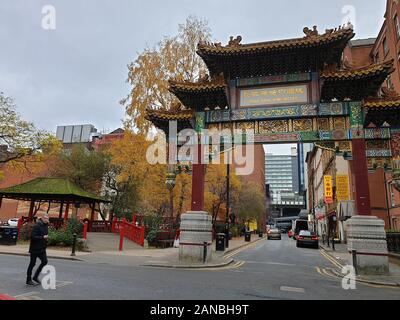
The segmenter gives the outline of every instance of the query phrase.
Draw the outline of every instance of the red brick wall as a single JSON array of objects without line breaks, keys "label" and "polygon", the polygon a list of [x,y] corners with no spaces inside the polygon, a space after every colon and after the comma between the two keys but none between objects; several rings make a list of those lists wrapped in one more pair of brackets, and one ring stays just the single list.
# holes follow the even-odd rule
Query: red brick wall
[{"label": "red brick wall", "polygon": [[[392,221],[394,217],[398,217],[400,222],[400,208],[391,208],[392,202],[391,195],[391,191],[389,186],[386,187],[387,194],[385,194],[385,174],[383,169],[378,169],[374,172],[369,172],[369,185],[371,197],[371,203],[372,215],[380,218],[384,220],[387,229],[390,228],[388,207],[390,209],[390,214]],[[394,193],[395,197],[394,199],[395,204],[400,205],[400,197],[399,192],[395,191]],[[386,172],[386,184],[391,180],[391,174]]]},{"label": "red brick wall", "polygon": [[371,51],[373,47],[373,45],[369,45],[371,46],[357,46],[353,47],[347,46],[344,51],[344,56],[347,61],[351,63],[352,66],[356,67],[356,68],[365,66],[370,65],[373,61],[371,57]]},{"label": "red brick wall", "polygon": [[[252,174],[244,176],[240,176],[240,178],[244,181],[253,182],[259,185],[262,190],[265,190],[265,154],[264,150],[263,145],[254,145],[254,170]],[[245,151],[242,155],[246,155]]]}]

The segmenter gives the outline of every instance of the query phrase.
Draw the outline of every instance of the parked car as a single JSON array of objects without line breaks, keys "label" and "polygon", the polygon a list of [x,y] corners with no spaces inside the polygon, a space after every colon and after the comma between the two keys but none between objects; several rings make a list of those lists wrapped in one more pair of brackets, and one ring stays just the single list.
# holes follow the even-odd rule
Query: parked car
[{"label": "parked car", "polygon": [[309,230],[308,224],[308,220],[300,219],[298,219],[294,221],[293,220],[292,229],[294,233],[293,239],[296,240],[297,240],[298,234],[299,236],[300,231],[304,230]]},{"label": "parked car", "polygon": [[291,238],[292,238],[294,234],[293,235],[293,230],[289,230],[288,233],[288,237]]},{"label": "parked car", "polygon": [[317,235],[313,232],[306,230],[302,230],[297,237],[297,241],[296,246],[298,247],[302,247],[307,246],[312,247],[318,249],[319,247],[319,240]]},{"label": "parked car", "polygon": [[12,227],[17,227],[18,225],[18,223],[19,219],[17,218],[12,218],[8,220],[8,225]]},{"label": "parked car", "polygon": [[267,239],[269,240],[274,239],[281,240],[281,234],[280,230],[275,228],[276,229],[270,229],[267,233]]}]

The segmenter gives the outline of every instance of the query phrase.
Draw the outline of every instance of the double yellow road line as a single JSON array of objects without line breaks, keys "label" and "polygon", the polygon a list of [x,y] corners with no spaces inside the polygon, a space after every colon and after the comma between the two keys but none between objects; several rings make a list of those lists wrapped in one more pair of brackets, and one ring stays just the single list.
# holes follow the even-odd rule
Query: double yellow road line
[{"label": "double yellow road line", "polygon": [[237,269],[244,265],[245,263],[245,261],[237,261],[232,264],[228,265],[224,267],[213,268],[209,268],[199,269],[201,271],[219,271],[231,269]]},{"label": "double yellow road line", "polygon": [[344,266],[342,265],[332,257],[324,251],[325,250],[320,249],[320,254],[328,260],[334,265],[341,270],[342,270]]},{"label": "double yellow road line", "polygon": [[248,245],[244,246],[240,248],[238,248],[227,254],[222,257],[226,258],[230,258],[245,250],[252,248],[258,245],[259,245],[262,240],[258,240],[260,241],[256,241]]},{"label": "double yellow road line", "polygon": [[320,275],[329,277],[330,278],[337,280],[339,279],[339,277],[333,274],[329,273],[326,269],[318,267],[316,267],[316,270]]}]

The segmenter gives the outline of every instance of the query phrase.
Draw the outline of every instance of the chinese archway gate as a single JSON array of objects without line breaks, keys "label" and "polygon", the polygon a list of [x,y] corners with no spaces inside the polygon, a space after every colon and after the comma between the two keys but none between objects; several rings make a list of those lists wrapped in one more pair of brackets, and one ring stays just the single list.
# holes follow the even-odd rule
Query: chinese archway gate
[{"label": "chinese archway gate", "polygon": [[[351,25],[328,30],[322,35],[315,29],[304,28],[305,36],[301,38],[250,44],[241,44],[241,37],[231,38],[228,45],[199,43],[197,53],[204,61],[209,71],[209,76],[203,76],[195,83],[170,80],[170,90],[182,103],[167,110],[147,109],[147,119],[169,136],[169,121],[177,121],[178,130],[187,128],[200,129],[212,129],[251,130],[255,144],[279,143],[318,142],[348,153],[353,161],[357,215],[370,215],[370,198],[368,184],[368,169],[379,167],[393,168],[393,156],[400,155],[400,121],[399,117],[400,97],[393,93],[382,89],[382,84],[394,70],[392,61],[355,68],[342,62],[343,51],[355,34]],[[193,165],[192,211],[204,211],[204,164]]]}]

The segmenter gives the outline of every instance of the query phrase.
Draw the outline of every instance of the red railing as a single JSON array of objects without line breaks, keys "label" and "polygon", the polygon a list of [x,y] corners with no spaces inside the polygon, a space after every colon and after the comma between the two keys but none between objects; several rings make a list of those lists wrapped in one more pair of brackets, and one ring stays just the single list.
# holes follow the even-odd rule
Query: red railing
[{"label": "red railing", "polygon": [[125,237],[134,242],[142,246],[144,246],[144,239],[145,229],[144,227],[140,227],[130,223],[126,222],[125,221],[124,228],[124,233]]},{"label": "red railing", "polygon": [[113,220],[112,219],[111,232],[114,233],[119,233],[120,231],[120,225],[122,224],[122,220],[118,220],[115,216]]},{"label": "red railing", "polygon": [[[124,237],[144,247],[145,227],[143,226],[138,226],[135,224],[127,222],[125,219],[119,220],[116,218],[114,218],[112,224],[111,228],[111,232],[116,233],[120,233],[120,235],[122,231]],[[120,248],[121,250],[121,245]]]}]

